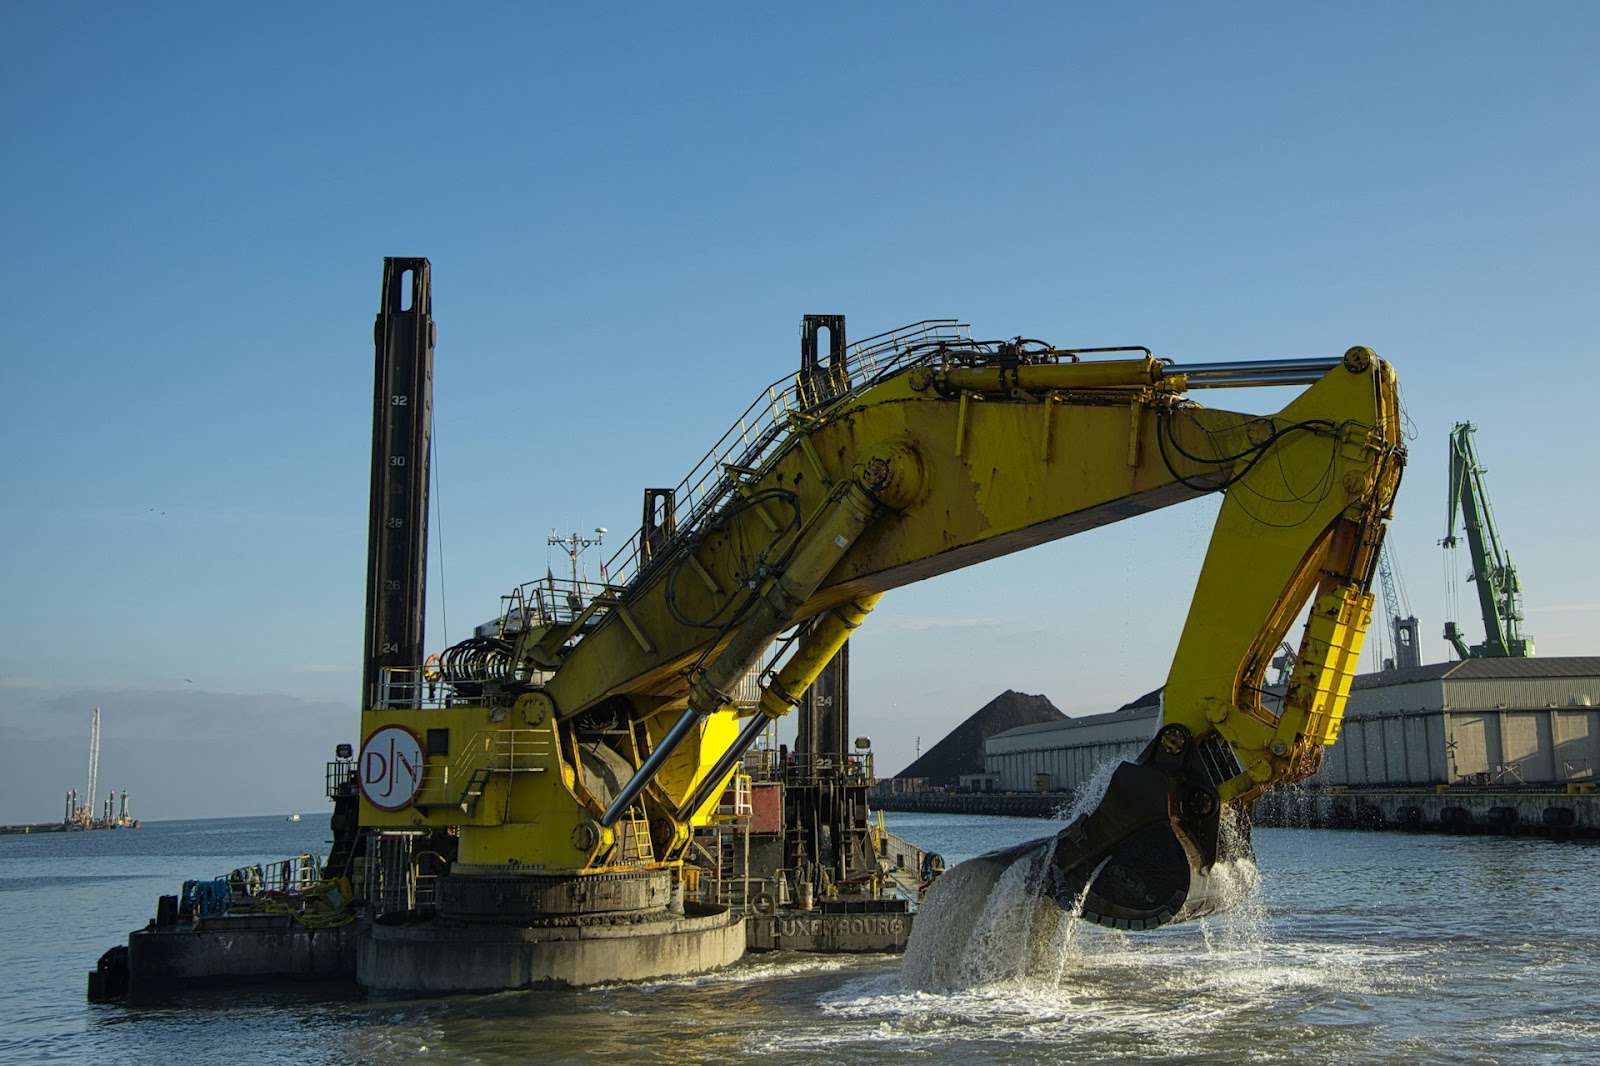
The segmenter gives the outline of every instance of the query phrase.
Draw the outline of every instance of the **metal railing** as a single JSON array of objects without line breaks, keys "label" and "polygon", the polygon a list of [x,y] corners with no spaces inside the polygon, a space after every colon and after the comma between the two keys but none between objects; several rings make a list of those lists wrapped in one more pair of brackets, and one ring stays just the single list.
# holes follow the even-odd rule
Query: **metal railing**
[{"label": "metal railing", "polygon": [[330,800],[356,795],[358,791],[357,770],[354,760],[342,760],[328,761],[325,765],[325,785],[326,795]]},{"label": "metal railing", "polygon": [[[843,368],[827,368],[809,380],[798,371],[770,385],[715,443],[675,489],[680,518],[674,541],[690,538],[720,509],[742,477],[758,478],[794,425],[794,416],[803,416],[848,399],[895,371],[939,359],[946,346],[971,344],[969,326],[954,319],[927,320],[871,337],[849,347]],[[624,589],[641,575],[639,535],[635,532],[601,568],[602,584],[578,590],[585,605],[598,591]]]},{"label": "metal railing", "polygon": [[437,709],[448,705],[450,693],[437,672],[423,665],[398,667],[384,667],[380,668],[379,706],[383,708],[418,708]]},{"label": "metal railing", "polygon": [[303,892],[322,880],[320,855],[307,854],[264,864],[254,864],[234,870],[226,877],[235,894],[250,896]]},{"label": "metal railing", "polygon": [[323,880],[321,856],[305,854],[273,862],[245,865],[225,875],[207,880],[188,880],[183,883],[178,908],[180,913],[196,917],[212,917],[233,914],[261,913],[265,905],[272,904],[282,911],[285,901],[295,907],[304,906],[314,891],[327,883]]},{"label": "metal railing", "polygon": [[750,913],[757,900],[763,897],[767,903],[776,903],[784,870],[762,871],[772,876],[753,876],[750,866],[750,833],[741,827],[725,822],[700,831],[693,840],[691,852],[685,865],[686,893],[701,902],[730,906],[742,913]]},{"label": "metal railing", "polygon": [[873,762],[871,751],[831,754],[792,752],[783,753],[769,749],[756,749],[745,755],[742,771],[756,781],[782,781],[793,784],[824,780],[866,784],[872,780]]},{"label": "metal railing", "polygon": [[751,794],[751,778],[744,774],[735,774],[719,799],[715,817],[720,820],[748,818],[753,814]]},{"label": "metal railing", "polygon": [[418,807],[465,805],[468,801],[466,794],[476,774],[511,774],[541,772],[546,770],[551,758],[551,735],[547,729],[515,728],[476,731],[461,748],[458,755],[448,763],[426,763],[415,802]]},{"label": "metal railing", "polygon": [[368,835],[366,853],[360,866],[357,889],[371,903],[379,914],[410,912],[433,903],[436,879],[431,876],[420,875],[417,868],[416,842],[420,834],[412,832],[385,832]]},{"label": "metal railing", "polygon": [[[443,709],[476,695],[486,677],[462,669],[460,663],[452,659],[443,669],[427,666],[384,667],[380,669],[379,707],[383,709],[411,709],[434,710]],[[533,618],[535,613],[529,610],[522,617]],[[603,613],[603,609],[597,609],[596,615]]]},{"label": "metal railing", "polygon": [[[542,625],[566,624],[576,620],[596,597],[609,590],[618,591],[607,584],[546,575],[548,577],[524,583],[502,598],[503,607],[500,622],[500,635],[505,638]],[[603,607],[596,610],[596,617],[603,612]]]}]

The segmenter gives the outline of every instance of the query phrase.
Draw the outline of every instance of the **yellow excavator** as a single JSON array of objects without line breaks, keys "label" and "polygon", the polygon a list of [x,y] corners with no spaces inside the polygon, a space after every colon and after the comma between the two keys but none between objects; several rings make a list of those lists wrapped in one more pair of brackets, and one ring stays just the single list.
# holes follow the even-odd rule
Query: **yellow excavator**
[{"label": "yellow excavator", "polygon": [[[642,527],[595,584],[549,576],[513,591],[496,623],[445,651],[436,673],[447,699],[371,699],[362,716],[359,823],[367,832],[452,842],[455,852],[435,868],[437,917],[403,949],[380,929],[362,979],[370,986],[441,988],[541,983],[516,952],[496,958],[503,975],[433,979],[443,948],[497,924],[551,929],[555,939],[612,936],[622,924],[644,932],[649,914],[709,922],[683,903],[679,872],[695,826],[707,824],[744,755],[772,721],[786,714],[884,594],[904,585],[1204,495],[1222,493],[1221,508],[1164,691],[1160,729],[1141,757],[1118,768],[1099,806],[1060,833],[1044,892],[1106,926],[1143,930],[1214,909],[1208,874],[1232,855],[1219,826],[1268,787],[1312,775],[1336,735],[1372,605],[1371,583],[1405,459],[1395,372],[1364,346],[1331,357],[1263,362],[1173,363],[1142,348],[1066,349],[1022,338],[981,343],[957,322],[938,319],[804,359],[800,372],[769,387],[680,487],[646,490]],[[1208,408],[1194,399],[1212,389],[1304,385],[1284,410],[1263,416]],[[1303,634],[1282,701],[1263,702],[1265,670],[1309,602]],[[639,962],[635,955],[618,977],[698,964]],[[755,699],[735,699],[752,675],[761,683]]]}]

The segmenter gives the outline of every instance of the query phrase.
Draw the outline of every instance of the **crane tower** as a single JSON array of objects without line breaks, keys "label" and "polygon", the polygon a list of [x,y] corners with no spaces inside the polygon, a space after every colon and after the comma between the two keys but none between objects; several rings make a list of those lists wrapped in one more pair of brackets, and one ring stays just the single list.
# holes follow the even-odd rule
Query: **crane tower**
[{"label": "crane tower", "polygon": [[94,819],[94,807],[97,790],[98,768],[100,748],[101,709],[95,706],[92,714],[88,776],[85,798],[86,821],[92,825]]},{"label": "crane tower", "polygon": [[1412,612],[1402,584],[1397,583],[1397,575],[1386,545],[1380,555],[1378,572],[1385,611],[1389,624],[1389,635],[1394,656],[1383,660],[1383,669],[1405,669],[1421,666],[1420,647],[1418,640],[1418,620]]},{"label": "crane tower", "polygon": [[[1484,481],[1486,470],[1479,462],[1471,439],[1476,427],[1463,421],[1452,427],[1448,492],[1447,535],[1441,543],[1447,550],[1456,547],[1456,519],[1459,511],[1471,558],[1472,570],[1468,577],[1476,586],[1485,632],[1484,643],[1468,647],[1455,621],[1446,621],[1444,635],[1460,658],[1534,657],[1534,641],[1519,630],[1523,619],[1518,573],[1500,542]],[[1452,599],[1456,590],[1453,579],[1447,593]]]}]

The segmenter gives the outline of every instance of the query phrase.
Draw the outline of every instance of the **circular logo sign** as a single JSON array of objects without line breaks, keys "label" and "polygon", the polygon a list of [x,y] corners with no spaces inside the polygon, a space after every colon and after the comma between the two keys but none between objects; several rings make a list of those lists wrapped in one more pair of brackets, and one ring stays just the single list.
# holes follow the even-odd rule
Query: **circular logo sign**
[{"label": "circular logo sign", "polygon": [[410,805],[420,790],[424,769],[424,758],[421,744],[416,734],[403,726],[389,725],[375,730],[362,745],[358,765],[359,786],[364,797],[376,808],[386,811],[400,810]]}]

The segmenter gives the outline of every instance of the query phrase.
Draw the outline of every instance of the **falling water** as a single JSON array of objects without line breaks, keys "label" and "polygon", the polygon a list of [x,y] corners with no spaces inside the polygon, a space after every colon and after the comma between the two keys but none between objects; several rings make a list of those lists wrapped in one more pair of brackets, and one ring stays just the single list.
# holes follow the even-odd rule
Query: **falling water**
[{"label": "falling water", "polygon": [[1076,819],[1093,811],[1103,797],[1116,770],[1121,764],[1121,759],[1110,759],[1099,764],[1081,788],[1077,789],[1070,803],[1064,804],[1057,810],[1056,817],[1069,824]]},{"label": "falling water", "polygon": [[[918,914],[902,969],[905,987],[936,993],[1015,984],[1033,989],[1059,989],[1076,965],[1108,951],[1124,954],[1150,934],[1127,936],[1081,921],[1081,907],[1093,875],[1071,907],[1064,908],[1037,887],[1048,879],[1058,839],[1054,836],[958,864],[935,883]],[[1254,860],[1248,858],[1216,864],[1211,871],[1212,888],[1227,919],[1217,923],[1202,919],[1197,922],[1205,948],[1260,957],[1267,919],[1260,900],[1260,877]],[[1221,827],[1221,853],[1248,852],[1247,827],[1232,808],[1224,810]],[[1070,820],[1093,808],[1103,794],[1116,764],[1107,764],[1062,816]],[[1009,865],[993,860],[998,854],[1010,859]],[[1080,926],[1093,932],[1080,936]]]}]

